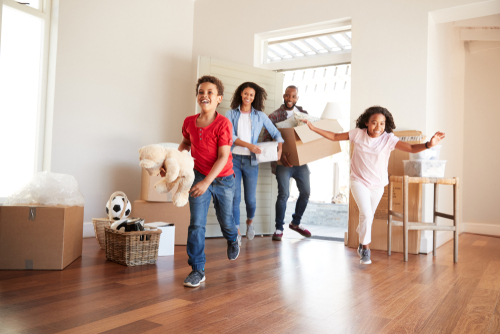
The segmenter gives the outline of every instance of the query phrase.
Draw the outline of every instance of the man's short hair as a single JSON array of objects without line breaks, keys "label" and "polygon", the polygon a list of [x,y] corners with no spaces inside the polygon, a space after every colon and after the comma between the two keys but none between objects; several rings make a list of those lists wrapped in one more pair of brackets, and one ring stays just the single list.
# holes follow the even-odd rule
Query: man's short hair
[{"label": "man's short hair", "polygon": [[295,89],[297,92],[298,95],[299,91],[299,90],[297,86],[293,85],[288,85],[290,86],[287,86],[285,90],[286,92],[286,89],[291,88]]},{"label": "man's short hair", "polygon": [[217,78],[213,76],[203,76],[198,79],[196,87],[196,95],[198,94],[198,90],[200,85],[203,83],[208,82],[213,84],[216,85],[218,93],[218,96],[223,96],[224,90],[224,86],[222,82]]}]

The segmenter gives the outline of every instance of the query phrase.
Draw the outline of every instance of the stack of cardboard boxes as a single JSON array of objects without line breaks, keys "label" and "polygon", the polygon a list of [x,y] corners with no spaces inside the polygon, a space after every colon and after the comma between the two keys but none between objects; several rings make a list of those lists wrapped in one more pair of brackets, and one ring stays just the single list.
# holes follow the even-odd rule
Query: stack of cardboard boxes
[{"label": "stack of cardboard boxes", "polygon": [[175,245],[187,245],[187,240],[188,230],[190,219],[189,203],[182,207],[176,207],[172,202],[172,193],[161,194],[156,191],[154,184],[160,180],[161,176],[151,176],[142,168],[141,183],[141,191],[140,200],[134,201],[132,208],[132,216],[144,219],[145,223],[162,222],[175,224]]}]

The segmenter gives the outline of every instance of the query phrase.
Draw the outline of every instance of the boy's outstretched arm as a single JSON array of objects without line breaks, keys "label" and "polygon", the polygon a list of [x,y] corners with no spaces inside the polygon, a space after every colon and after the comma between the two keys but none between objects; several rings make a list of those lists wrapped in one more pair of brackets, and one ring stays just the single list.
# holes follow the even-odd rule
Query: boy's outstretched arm
[{"label": "boy's outstretched arm", "polygon": [[302,122],[307,124],[310,129],[311,130],[330,140],[334,141],[349,140],[349,132],[340,133],[336,133],[324,130],[317,128],[308,120],[301,120]]},{"label": "boy's outstretched arm", "polygon": [[[417,153],[421,152],[438,144],[441,140],[445,138],[445,133],[441,132],[436,132],[429,142],[422,144],[414,144],[412,145],[408,143],[400,141],[398,141],[395,147],[395,149],[396,149],[411,153]],[[426,146],[427,143],[427,148]]]},{"label": "boy's outstretched arm", "polygon": [[212,168],[209,173],[205,178],[205,179],[194,185],[189,192],[192,197],[197,197],[202,195],[205,193],[209,186],[217,176],[222,170],[226,164],[228,160],[231,150],[231,146],[227,145],[218,147],[218,157]]}]

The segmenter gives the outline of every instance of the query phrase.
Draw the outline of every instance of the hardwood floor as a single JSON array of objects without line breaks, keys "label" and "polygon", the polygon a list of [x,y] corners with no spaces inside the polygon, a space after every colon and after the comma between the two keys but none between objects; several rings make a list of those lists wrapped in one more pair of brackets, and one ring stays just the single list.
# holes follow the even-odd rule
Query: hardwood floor
[{"label": "hardwood floor", "polygon": [[196,289],[183,288],[182,283],[189,272],[185,247],[178,246],[174,257],[161,257],[156,265],[125,267],[106,260],[95,239],[84,239],[84,255],[63,271],[0,271],[0,333],[227,333],[456,333],[500,333],[500,238],[462,234],[460,240],[459,264],[453,264],[453,243],[449,242],[438,249],[438,255],[410,255],[406,264],[400,252],[389,257],[386,252],[372,251],[372,265],[360,265],[356,250],[344,247],[343,243],[317,240],[285,239],[281,242],[272,242],[270,237],[257,237],[251,242],[244,238],[240,257],[235,261],[227,260],[225,239],[211,239],[206,242],[207,263],[206,282]]}]

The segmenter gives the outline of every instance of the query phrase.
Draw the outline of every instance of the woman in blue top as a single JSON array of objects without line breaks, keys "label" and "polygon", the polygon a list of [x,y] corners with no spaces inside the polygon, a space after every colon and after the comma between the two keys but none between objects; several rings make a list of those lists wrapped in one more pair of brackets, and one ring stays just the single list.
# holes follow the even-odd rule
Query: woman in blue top
[{"label": "woman in blue top", "polygon": [[238,87],[235,92],[231,101],[231,109],[226,113],[226,117],[230,120],[233,126],[233,145],[232,149],[233,161],[233,169],[235,173],[235,189],[233,203],[233,217],[235,224],[238,229],[238,240],[241,241],[241,237],[239,229],[240,223],[241,181],[243,178],[245,200],[247,215],[247,231],[246,235],[249,241],[255,237],[255,233],[252,223],[256,209],[256,191],[258,175],[258,165],[255,159],[251,159],[251,153],[258,154],[262,152],[256,144],[263,126],[278,143],[278,161],[281,156],[283,139],[280,133],[264,112],[262,112],[267,95],[264,89],[258,85],[252,82],[245,82]]}]

